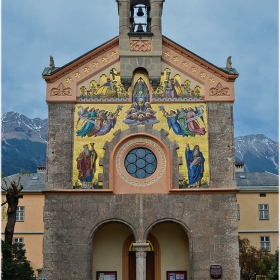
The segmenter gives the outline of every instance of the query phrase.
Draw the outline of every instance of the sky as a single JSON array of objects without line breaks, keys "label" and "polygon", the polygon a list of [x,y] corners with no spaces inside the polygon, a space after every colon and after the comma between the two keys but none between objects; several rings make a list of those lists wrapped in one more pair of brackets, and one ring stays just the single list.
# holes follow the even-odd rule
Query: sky
[{"label": "sky", "polygon": [[[278,0],[269,0],[263,1],[247,0],[166,0],[163,4],[162,25],[162,31],[163,35],[218,67],[225,67],[228,56],[232,56],[232,67],[238,71],[239,75],[235,83],[234,122],[234,137],[254,134],[263,134],[275,141],[279,139],[279,112],[278,81],[279,73],[278,42],[278,19],[279,13]],[[119,35],[119,21],[117,4],[115,0],[85,0],[81,1],[71,0],[14,0],[1,2],[2,21],[1,26],[2,31],[1,74],[1,114],[14,111],[31,118],[39,118],[44,119],[48,117],[48,109],[45,99],[46,84],[42,76],[43,69],[49,66],[49,55],[53,55],[56,67],[60,67],[115,37]]]}]

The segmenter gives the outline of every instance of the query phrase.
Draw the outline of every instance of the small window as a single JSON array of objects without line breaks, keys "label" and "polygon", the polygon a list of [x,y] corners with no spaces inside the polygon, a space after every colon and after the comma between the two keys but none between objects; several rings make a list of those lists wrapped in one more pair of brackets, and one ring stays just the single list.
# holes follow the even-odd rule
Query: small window
[{"label": "small window", "polygon": [[260,249],[268,251],[270,251],[270,237],[268,236],[261,236],[260,239]]},{"label": "small window", "polygon": [[237,204],[237,219],[239,222],[240,218],[240,206],[241,205]]},{"label": "small window", "polygon": [[269,211],[268,204],[259,204],[259,219],[262,220],[268,220],[269,218]]},{"label": "small window", "polygon": [[16,221],[24,221],[24,206],[18,206],[17,208],[16,217]]},{"label": "small window", "polygon": [[17,245],[18,250],[19,249],[21,244],[22,246],[24,242],[23,243],[23,238],[21,237],[17,237],[19,238],[14,238],[14,244],[18,244]]},{"label": "small window", "polygon": [[266,197],[266,193],[260,193],[260,197]]}]

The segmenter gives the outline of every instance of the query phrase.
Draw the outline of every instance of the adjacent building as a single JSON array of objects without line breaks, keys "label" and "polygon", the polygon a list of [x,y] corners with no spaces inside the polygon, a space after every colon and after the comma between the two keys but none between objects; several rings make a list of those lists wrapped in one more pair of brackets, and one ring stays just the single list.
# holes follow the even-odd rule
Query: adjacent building
[{"label": "adjacent building", "polygon": [[265,171],[259,172],[244,172],[240,166],[242,165],[238,165],[236,176],[237,185],[240,191],[237,196],[238,205],[238,230],[240,238],[247,237],[250,241],[252,246],[266,250],[274,254],[279,247],[279,205],[279,176]]},{"label": "adjacent building", "polygon": [[[45,185],[46,172],[46,167],[38,167],[36,173],[26,174],[22,176],[20,182],[24,187],[21,193],[24,196],[19,201],[16,218],[16,223],[14,233],[14,243],[21,243],[25,244],[26,256],[34,270],[36,276],[41,276],[43,263],[43,249],[44,227],[43,212],[44,214],[44,196],[43,192]],[[3,241],[5,237],[4,233],[7,220],[7,203],[2,209],[1,237]],[[13,181],[18,182],[19,178],[19,173],[5,178],[8,183]],[[4,192],[2,192],[2,202],[6,201],[6,197]],[[1,184],[4,184],[3,180]]]}]

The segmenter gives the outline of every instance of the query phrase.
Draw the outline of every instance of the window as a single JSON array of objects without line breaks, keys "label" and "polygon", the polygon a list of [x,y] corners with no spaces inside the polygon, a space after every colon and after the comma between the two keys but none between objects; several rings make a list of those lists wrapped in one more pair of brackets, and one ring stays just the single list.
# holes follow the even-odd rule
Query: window
[{"label": "window", "polygon": [[18,206],[17,208],[16,217],[16,221],[24,221],[24,206]]},{"label": "window", "polygon": [[17,245],[18,250],[21,246],[19,245],[23,245],[23,238],[21,237],[17,237],[19,238],[14,238],[14,244],[18,244]]},{"label": "window", "polygon": [[266,193],[260,193],[260,197],[266,197]]},{"label": "window", "polygon": [[268,236],[261,236],[260,239],[260,249],[268,251],[270,251],[270,237]]},{"label": "window", "polygon": [[155,171],[157,167],[157,161],[156,157],[152,151],[146,148],[135,148],[128,153],[125,159],[125,167],[128,173],[135,178],[141,179],[146,178],[152,175]]},{"label": "window", "polygon": [[268,204],[259,204],[259,219],[262,220],[269,219],[269,213]]},{"label": "window", "polygon": [[240,220],[240,206],[241,205],[237,204],[237,220]]}]

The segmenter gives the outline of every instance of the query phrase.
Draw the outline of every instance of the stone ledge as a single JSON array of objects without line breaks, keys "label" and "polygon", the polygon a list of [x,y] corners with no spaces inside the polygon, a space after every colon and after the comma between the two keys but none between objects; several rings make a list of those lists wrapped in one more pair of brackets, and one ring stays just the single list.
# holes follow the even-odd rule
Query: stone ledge
[{"label": "stone ledge", "polygon": [[235,194],[239,193],[240,190],[239,189],[231,188],[188,188],[184,189],[173,189],[169,190],[169,194]]},{"label": "stone ledge", "polygon": [[68,194],[104,194],[113,194],[113,191],[109,189],[54,189],[50,190],[46,190],[42,192],[44,195],[55,194],[63,194],[61,195]]}]

